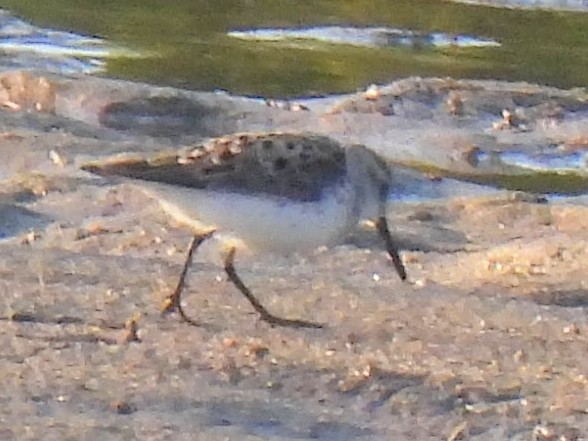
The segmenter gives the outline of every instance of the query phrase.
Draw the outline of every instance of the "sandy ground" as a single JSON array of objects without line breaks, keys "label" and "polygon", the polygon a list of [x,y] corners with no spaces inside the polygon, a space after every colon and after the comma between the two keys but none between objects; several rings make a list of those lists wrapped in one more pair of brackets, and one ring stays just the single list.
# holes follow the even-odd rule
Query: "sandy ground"
[{"label": "sandy ground", "polygon": [[[309,439],[332,440],[579,440],[588,437],[588,293],[586,288],[588,208],[574,198],[551,202],[529,194],[495,191],[482,195],[455,184],[453,194],[441,199],[390,203],[389,218],[409,273],[409,283],[399,281],[373,231],[362,230],[346,244],[304,256],[237,256],[238,273],[274,314],[326,323],[321,330],[274,328],[258,320],[247,302],[227,280],[214,245],[205,246],[195,258],[185,299],[186,310],[202,325],[194,328],[158,310],[177,280],[191,233],[170,221],[155,203],[134,186],[114,184],[78,171],[79,164],[90,158],[116,153],[180,147],[206,136],[243,129],[296,128],[313,119],[322,121],[323,132],[341,133],[337,112],[320,118],[225,96],[206,96],[216,102],[205,111],[195,103],[172,115],[151,110],[179,106],[173,91],[96,79],[52,79],[57,85],[52,94],[22,98],[7,94],[0,118],[0,287],[2,312],[0,322],[0,440],[214,440]],[[412,114],[389,120],[385,130],[413,130]],[[163,92],[167,99],[152,107],[140,104]],[[138,338],[130,340],[129,319],[136,319]],[[383,115],[368,123],[372,140]],[[459,136],[482,139],[471,127]],[[361,137],[355,125],[342,136]],[[443,133],[447,115],[439,120],[438,133]],[[38,105],[46,95],[53,105]],[[462,158],[446,151],[438,155]]]}]

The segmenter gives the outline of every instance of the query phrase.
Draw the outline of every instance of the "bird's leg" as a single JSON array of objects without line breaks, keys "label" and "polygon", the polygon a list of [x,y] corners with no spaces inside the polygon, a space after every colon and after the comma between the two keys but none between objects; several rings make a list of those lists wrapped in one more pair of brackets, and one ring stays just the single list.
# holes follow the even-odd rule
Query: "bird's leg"
[{"label": "bird's leg", "polygon": [[378,232],[380,236],[384,241],[386,249],[399,276],[402,281],[407,280],[407,275],[405,267],[399,255],[398,250],[390,234],[387,222],[385,215],[381,215],[377,222],[377,226]]},{"label": "bird's leg", "polygon": [[191,325],[198,326],[198,323],[187,316],[184,311],[181,304],[181,294],[185,286],[185,283],[188,271],[193,259],[194,254],[197,249],[203,242],[214,234],[214,230],[206,233],[194,235],[190,243],[185,262],[176,287],[173,293],[167,297],[163,304],[162,313],[169,313],[177,311],[182,319]]},{"label": "bird's leg", "polygon": [[235,286],[246,298],[260,316],[261,319],[273,325],[288,327],[305,328],[323,328],[322,324],[301,320],[294,320],[281,318],[274,315],[269,312],[265,308],[250,291],[237,274],[234,265],[234,261],[236,249],[233,246],[229,251],[225,259],[225,271],[229,279]]}]

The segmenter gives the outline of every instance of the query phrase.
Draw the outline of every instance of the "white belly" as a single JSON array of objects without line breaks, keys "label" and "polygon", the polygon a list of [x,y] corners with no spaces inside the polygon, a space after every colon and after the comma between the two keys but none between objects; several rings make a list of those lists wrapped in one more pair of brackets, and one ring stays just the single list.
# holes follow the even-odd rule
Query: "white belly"
[{"label": "white belly", "polygon": [[348,186],[343,186],[331,192],[318,202],[303,202],[267,196],[263,197],[216,191],[199,190],[161,184],[146,183],[140,185],[158,199],[163,209],[178,221],[188,225],[197,232],[208,231],[215,229],[222,234],[234,235],[242,240],[249,248],[284,253],[312,250],[319,246],[336,244],[342,240],[357,223],[352,213],[353,195]]}]

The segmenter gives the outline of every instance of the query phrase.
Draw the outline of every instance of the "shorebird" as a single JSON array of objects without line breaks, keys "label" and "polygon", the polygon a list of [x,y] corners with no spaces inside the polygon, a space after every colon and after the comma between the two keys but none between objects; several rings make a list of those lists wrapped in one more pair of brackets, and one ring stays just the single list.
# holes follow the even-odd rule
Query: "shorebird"
[{"label": "shorebird", "polygon": [[215,234],[225,245],[224,268],[229,279],[247,299],[263,320],[274,325],[300,327],[321,327],[321,324],[304,320],[281,318],[270,313],[252,293],[237,274],[234,265],[236,250],[240,247],[280,253],[307,252],[320,246],[340,244],[357,226],[359,221],[366,219],[374,220],[392,263],[401,279],[406,280],[406,271],[389,231],[385,213],[391,173],[384,160],[363,145],[344,146],[329,137],[312,134],[275,132],[271,133],[241,133],[212,139],[200,145],[179,151],[163,152],[150,157],[116,157],[83,165],[81,169],[103,176],[115,176],[130,179],[159,201],[163,210],[181,223],[188,225],[194,232],[176,289],[166,300],[164,311],[178,311],[182,318],[192,324],[198,324],[184,312],[180,299],[194,253],[203,242]]}]

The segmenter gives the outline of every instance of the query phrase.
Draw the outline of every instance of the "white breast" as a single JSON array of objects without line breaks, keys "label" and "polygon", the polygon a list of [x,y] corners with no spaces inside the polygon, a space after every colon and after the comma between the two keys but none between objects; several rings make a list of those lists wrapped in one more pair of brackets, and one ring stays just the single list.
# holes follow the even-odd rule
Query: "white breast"
[{"label": "white breast", "polygon": [[208,231],[215,228],[220,233],[234,235],[243,240],[249,248],[284,253],[308,251],[323,245],[332,245],[341,241],[357,223],[359,219],[353,214],[354,194],[349,184],[331,188],[319,202],[303,202],[269,196],[247,195],[229,192],[201,190],[147,182],[141,183],[141,187],[158,199],[163,209],[178,221],[188,225],[197,232]]}]

